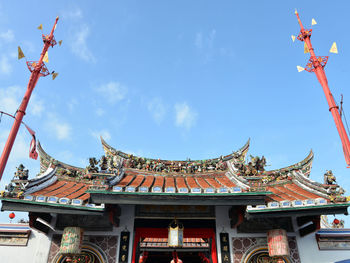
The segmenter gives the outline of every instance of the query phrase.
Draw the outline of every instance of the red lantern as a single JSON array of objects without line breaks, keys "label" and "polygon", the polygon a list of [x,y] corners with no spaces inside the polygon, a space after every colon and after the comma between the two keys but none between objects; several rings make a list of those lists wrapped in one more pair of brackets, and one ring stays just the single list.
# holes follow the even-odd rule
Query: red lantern
[{"label": "red lantern", "polygon": [[333,222],[333,223],[337,225],[341,222],[339,220],[335,218]]},{"label": "red lantern", "polygon": [[15,212],[14,214],[13,212],[9,214],[9,217],[11,220],[15,218]]}]

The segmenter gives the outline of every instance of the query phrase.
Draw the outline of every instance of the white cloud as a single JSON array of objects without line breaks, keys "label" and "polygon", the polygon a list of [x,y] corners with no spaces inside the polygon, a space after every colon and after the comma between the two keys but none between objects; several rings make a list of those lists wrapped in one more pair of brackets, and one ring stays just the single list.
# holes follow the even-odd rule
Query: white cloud
[{"label": "white cloud", "polygon": [[11,114],[14,114],[19,106],[20,102],[20,100],[21,92],[25,92],[18,86],[11,86],[6,88],[0,89],[0,100],[1,110]]},{"label": "white cloud", "polygon": [[208,38],[207,39],[207,43],[209,48],[212,48],[216,35],[216,31],[214,28],[209,34]]},{"label": "white cloud", "polygon": [[210,49],[213,47],[214,41],[216,37],[216,31],[217,30],[213,29],[206,35],[202,35],[204,34],[201,32],[197,32],[195,38],[195,43],[194,41],[195,46],[199,49]]},{"label": "white cloud", "polygon": [[55,135],[58,140],[65,140],[70,138],[71,131],[72,129],[69,123],[64,122],[58,119],[55,115],[51,114],[48,114],[48,120],[46,123],[46,127],[50,132],[50,133]]},{"label": "white cloud", "polygon": [[41,116],[41,115],[44,110],[44,104],[42,100],[38,99],[38,97],[34,94],[33,94],[29,104],[28,109],[32,115],[37,116]]},{"label": "white cloud", "polygon": [[[10,114],[15,114],[16,111],[20,105],[21,100],[25,93],[25,89],[20,87],[21,86],[11,86],[6,88],[0,89],[0,104],[1,110],[6,112]],[[36,95],[34,94],[33,94],[30,100],[30,102],[28,106],[28,110],[32,115],[36,116],[40,116],[44,109],[44,105],[42,100],[38,99]]]},{"label": "white cloud", "polygon": [[14,39],[14,34],[12,30],[9,29],[5,32],[0,33],[0,39],[7,42],[12,42]]},{"label": "white cloud", "polygon": [[90,34],[90,29],[88,25],[83,22],[83,11],[79,8],[71,8],[62,12],[62,17],[67,20],[71,20],[69,25],[71,25],[69,29],[70,33],[70,36],[67,42],[68,42],[70,46],[73,53],[80,58],[87,62],[96,62],[96,58],[91,51],[88,46],[88,42],[87,40]]},{"label": "white cloud", "polygon": [[100,117],[104,115],[105,113],[105,112],[102,108],[98,108],[95,110],[95,114]]},{"label": "white cloud", "polygon": [[109,103],[114,104],[124,99],[125,99],[127,93],[127,89],[125,86],[118,82],[114,82],[112,81],[108,83],[100,86],[100,87],[96,89],[100,94],[101,96],[105,97],[105,98]]},{"label": "white cloud", "polygon": [[91,131],[91,135],[99,140],[100,140],[100,136],[104,137],[102,138],[106,140],[107,140],[107,141],[111,139],[111,136],[109,131],[107,130],[101,130],[99,131]]},{"label": "white cloud", "polygon": [[62,17],[66,19],[81,19],[83,17],[83,13],[82,13],[81,9],[77,8],[73,9],[71,9],[67,10],[62,13]]},{"label": "white cloud", "polygon": [[160,124],[163,120],[166,114],[166,107],[163,102],[161,98],[155,97],[157,98],[152,99],[148,104],[147,107],[153,118],[157,124]]},{"label": "white cloud", "polygon": [[198,114],[190,108],[188,104],[185,102],[181,103],[176,103],[175,106],[175,112],[176,116],[175,125],[178,127],[182,127],[188,130],[194,125],[197,119]]},{"label": "white cloud", "polygon": [[202,33],[198,32],[197,34],[196,32],[195,42],[195,46],[200,49],[203,47],[203,38]]},{"label": "white cloud", "polygon": [[88,62],[95,62],[96,60],[94,56],[89,48],[87,44],[87,39],[90,33],[90,29],[88,25],[84,24],[83,24],[74,32],[70,42],[71,48],[73,53],[82,59]]},{"label": "white cloud", "polygon": [[[10,156],[8,161],[10,162],[17,163],[24,159],[28,158],[29,154],[29,147],[30,141],[26,142],[24,134],[24,132],[19,132],[14,143]],[[8,137],[10,131],[9,130],[5,130],[0,132],[0,149],[2,150],[4,147]]]},{"label": "white cloud", "polygon": [[9,62],[9,60],[7,56],[6,55],[2,55],[0,61],[0,73],[7,75],[11,73],[12,71],[12,66]]},{"label": "white cloud", "polygon": [[73,153],[67,150],[59,152],[56,156],[57,156],[57,160],[71,164],[72,164],[72,159],[73,161],[74,157]]},{"label": "white cloud", "polygon": [[72,98],[67,104],[68,108],[70,112],[73,112],[76,106],[77,104],[78,106],[78,100],[74,98]]}]

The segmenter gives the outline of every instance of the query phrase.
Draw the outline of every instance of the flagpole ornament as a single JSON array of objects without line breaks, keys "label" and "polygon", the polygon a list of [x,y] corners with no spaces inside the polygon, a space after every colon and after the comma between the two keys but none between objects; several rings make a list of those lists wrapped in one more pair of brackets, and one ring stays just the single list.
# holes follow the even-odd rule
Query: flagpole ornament
[{"label": "flagpole ornament", "polygon": [[337,47],[336,42],[333,42],[333,43],[330,50],[328,51],[331,53],[333,53],[338,54],[338,50]]},{"label": "flagpole ornament", "polygon": [[54,80],[58,75],[58,73],[52,73],[52,80]]},{"label": "flagpole ornament", "polygon": [[[43,44],[43,48],[40,57],[38,61],[27,61],[27,66],[31,73],[27,88],[21,103],[16,113],[14,122],[12,126],[11,130],[4,147],[2,154],[0,158],[0,181],[4,171],[11,151],[19,129],[20,125],[25,114],[32,93],[40,77],[46,76],[50,74],[43,60],[46,53],[49,47],[53,47],[57,43],[53,35],[55,27],[57,23],[59,18],[57,16],[55,21],[50,34],[46,35],[42,34]],[[18,59],[25,57],[20,47],[18,47]]]},{"label": "flagpole ornament", "polygon": [[23,52],[20,47],[19,45],[18,47],[18,60],[19,60],[25,57],[24,53]]},{"label": "flagpole ornament", "polygon": [[[348,168],[350,168],[350,142],[347,131],[346,131],[340,114],[338,105],[336,104],[333,96],[328,85],[328,82],[325,71],[324,69],[326,65],[328,60],[328,56],[316,56],[313,48],[311,43],[311,39],[312,29],[305,29],[297,12],[297,11],[295,12],[300,28],[300,32],[297,39],[304,43],[304,53],[310,53],[310,58],[305,68],[306,71],[310,72],[314,72],[323,89],[328,105],[336,126],[339,135],[342,143],[345,160]],[[335,41],[330,50],[331,53],[338,53],[337,47]],[[302,68],[297,67],[298,71]]]},{"label": "flagpole ornament", "polygon": [[298,65],[297,68],[298,72],[301,72],[305,70],[306,69]]},{"label": "flagpole ornament", "polygon": [[43,59],[44,62],[49,63],[48,54],[48,52],[46,52]]}]

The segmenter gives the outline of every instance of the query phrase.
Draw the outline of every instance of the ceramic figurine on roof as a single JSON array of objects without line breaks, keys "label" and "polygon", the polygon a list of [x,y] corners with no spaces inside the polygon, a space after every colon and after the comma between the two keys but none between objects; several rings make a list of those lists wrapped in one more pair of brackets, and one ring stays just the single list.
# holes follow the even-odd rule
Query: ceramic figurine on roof
[{"label": "ceramic figurine on roof", "polygon": [[96,165],[100,162],[94,157],[90,157],[89,160],[89,166],[86,167],[87,172],[90,173],[97,173],[98,171],[98,167]]},{"label": "ceramic figurine on roof", "polygon": [[336,180],[336,177],[334,176],[332,171],[331,170],[327,171],[324,175],[324,183],[328,185],[332,185],[335,184]]},{"label": "ceramic figurine on roof", "polygon": [[17,178],[21,180],[26,180],[28,179],[28,175],[29,173],[28,169],[23,169],[25,168],[23,164],[20,164],[15,173],[14,178]]}]

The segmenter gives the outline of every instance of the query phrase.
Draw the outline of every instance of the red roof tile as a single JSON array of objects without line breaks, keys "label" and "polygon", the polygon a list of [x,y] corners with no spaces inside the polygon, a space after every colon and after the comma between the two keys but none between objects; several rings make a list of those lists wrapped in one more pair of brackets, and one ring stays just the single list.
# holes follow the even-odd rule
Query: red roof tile
[{"label": "red roof tile", "polygon": [[130,185],[130,186],[137,187],[142,183],[145,177],[144,175],[137,175],[135,179],[134,179]]},{"label": "red roof tile", "polygon": [[156,175],[155,180],[153,187],[159,186],[157,187],[163,187],[164,181],[164,177],[162,176],[157,176]]},{"label": "red roof tile", "polygon": [[188,177],[186,177],[187,185],[191,188],[200,188],[200,187],[196,181],[195,181],[194,177],[190,176]]},{"label": "red roof tile", "polygon": [[206,181],[214,188],[218,188],[223,187],[213,178],[205,178]]},{"label": "red roof tile", "polygon": [[74,186],[69,188],[70,187],[64,187],[64,191],[61,192],[55,195],[56,197],[61,198],[61,197],[65,197],[70,194],[79,190],[82,186],[81,184],[75,184]]},{"label": "red roof tile", "polygon": [[219,176],[215,178],[219,181],[219,182],[227,187],[231,188],[236,186],[232,181],[225,176]]},{"label": "red roof tile", "polygon": [[144,187],[151,187],[154,181],[154,177],[153,175],[150,175],[146,176],[146,177],[141,186]]},{"label": "red roof tile", "polygon": [[187,186],[185,182],[184,177],[176,177],[176,182],[177,188],[187,188]]},{"label": "red roof tile", "polygon": [[64,186],[66,183],[66,181],[56,181],[55,183],[39,191],[33,193],[31,194],[35,196],[40,195],[46,195],[46,193],[47,193],[54,190]]},{"label": "red roof tile", "polygon": [[74,192],[72,192],[68,195],[65,197],[72,199],[80,199],[84,200],[83,196],[86,195],[88,195],[88,197],[85,199],[89,199],[89,194],[85,194],[86,191],[88,187],[87,186],[82,184],[82,186],[78,191]]},{"label": "red roof tile", "polygon": [[52,196],[56,196],[60,194],[61,193],[63,193],[64,196],[64,193],[69,192],[69,190],[75,186],[77,184],[74,182],[68,182],[64,185],[65,186],[50,192],[45,195],[49,196],[48,195]]},{"label": "red roof tile", "polygon": [[303,200],[307,199],[307,197],[300,195],[298,192],[292,191],[287,188],[286,187],[287,184],[286,184],[282,186],[278,186],[275,188],[277,188],[281,191],[282,191],[286,194],[293,197],[293,200]]},{"label": "red roof tile", "polygon": [[206,180],[201,177],[197,176],[196,177],[195,176],[196,180],[200,186],[201,188],[205,189],[211,187],[207,182],[208,181],[204,181]]},{"label": "red roof tile", "polygon": [[129,174],[127,175],[116,185],[121,186],[126,186],[134,179],[134,175],[129,175]]},{"label": "red roof tile", "polygon": [[165,180],[165,185],[166,189],[168,187],[175,187],[175,184],[174,177],[166,177]]},{"label": "red roof tile", "polygon": [[296,200],[296,198],[294,198],[294,197],[287,194],[283,191],[283,186],[282,188],[282,192],[279,188],[275,187],[268,187],[267,190],[272,192],[277,196],[278,196],[284,200]]},{"label": "red roof tile", "polygon": [[319,198],[321,197],[311,192],[309,192],[294,184],[286,184],[285,187],[292,191],[297,192],[302,195],[309,199],[314,199]]}]

